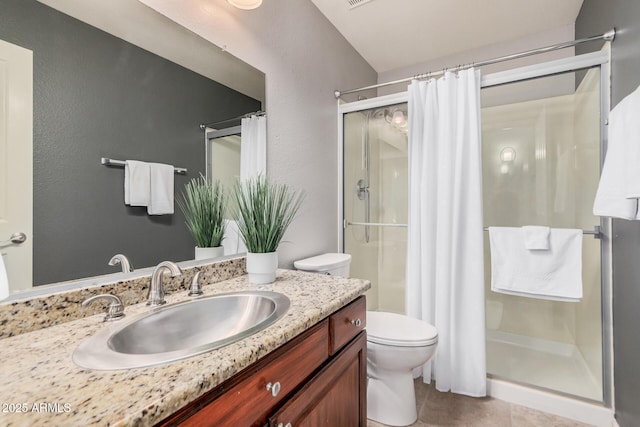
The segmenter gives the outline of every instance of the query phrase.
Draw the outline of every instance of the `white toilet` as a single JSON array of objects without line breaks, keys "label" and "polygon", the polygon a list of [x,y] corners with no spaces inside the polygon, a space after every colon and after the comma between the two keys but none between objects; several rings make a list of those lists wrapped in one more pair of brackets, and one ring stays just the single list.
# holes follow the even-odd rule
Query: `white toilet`
[{"label": "white toilet", "polygon": [[413,370],[428,362],[435,355],[438,339],[437,329],[429,323],[403,315],[392,313],[367,311],[367,359],[368,363],[367,410],[367,417],[375,421],[392,426],[406,426],[414,423],[417,419],[416,403],[413,376]]},{"label": "white toilet", "polygon": [[[404,426],[412,424],[417,420],[417,415],[412,371],[427,362],[435,355],[438,337],[435,327],[424,321],[393,313],[367,311],[367,348],[368,374],[367,397],[367,417],[377,422],[393,426]],[[297,261],[293,265],[299,270],[348,277],[351,256],[347,254],[329,253]]]}]

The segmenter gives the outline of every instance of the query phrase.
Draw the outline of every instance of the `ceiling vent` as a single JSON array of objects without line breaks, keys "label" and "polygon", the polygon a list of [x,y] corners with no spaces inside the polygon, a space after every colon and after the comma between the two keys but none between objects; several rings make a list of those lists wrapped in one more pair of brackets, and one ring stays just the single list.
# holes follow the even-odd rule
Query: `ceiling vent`
[{"label": "ceiling vent", "polygon": [[348,9],[350,10],[363,5],[372,1],[374,0],[347,0],[348,5]]}]

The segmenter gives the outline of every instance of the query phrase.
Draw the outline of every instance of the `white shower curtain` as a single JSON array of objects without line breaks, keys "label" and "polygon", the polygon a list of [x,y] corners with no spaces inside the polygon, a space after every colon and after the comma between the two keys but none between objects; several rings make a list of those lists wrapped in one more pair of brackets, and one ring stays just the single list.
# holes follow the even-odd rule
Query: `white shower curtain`
[{"label": "white shower curtain", "polygon": [[253,116],[242,119],[241,124],[240,180],[243,181],[255,177],[259,174],[266,174],[266,116]]},{"label": "white shower curtain", "polygon": [[[433,372],[437,389],[473,396],[486,396],[486,379],[482,197],[480,122],[480,72],[470,69],[455,74],[448,71],[442,79],[426,81],[413,81],[409,87],[409,215],[406,307],[408,315],[427,321],[435,326],[439,335],[437,352],[433,362]],[[431,382],[431,367],[429,363],[423,368],[424,382]]]}]

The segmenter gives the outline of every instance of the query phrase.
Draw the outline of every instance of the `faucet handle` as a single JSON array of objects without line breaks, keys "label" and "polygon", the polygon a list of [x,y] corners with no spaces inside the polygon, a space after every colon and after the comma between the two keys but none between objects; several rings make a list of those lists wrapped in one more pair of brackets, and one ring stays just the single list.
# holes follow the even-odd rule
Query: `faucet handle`
[{"label": "faucet handle", "polygon": [[103,299],[110,302],[107,313],[104,319],[105,322],[110,321],[119,320],[125,316],[124,310],[124,306],[120,298],[117,296],[109,294],[101,294],[89,298],[82,302],[82,307],[85,308],[97,300]]},{"label": "faucet handle", "polygon": [[202,271],[198,271],[193,277],[190,289],[188,296],[198,296],[203,294],[202,288],[200,282],[199,284],[199,279],[201,272]]}]

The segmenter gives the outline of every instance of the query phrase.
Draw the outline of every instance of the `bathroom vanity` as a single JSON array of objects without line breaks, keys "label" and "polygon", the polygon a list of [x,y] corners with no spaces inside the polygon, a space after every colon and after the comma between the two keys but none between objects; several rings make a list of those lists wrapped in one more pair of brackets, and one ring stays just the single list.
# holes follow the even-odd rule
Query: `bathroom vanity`
[{"label": "bathroom vanity", "polygon": [[[366,425],[366,349],[364,292],[371,286],[368,282],[279,269],[275,284],[257,287],[249,284],[245,275],[203,286],[205,296],[257,289],[282,293],[290,299],[291,305],[285,316],[262,331],[219,349],[167,364],[138,369],[103,371],[83,369],[73,363],[71,356],[77,345],[109,324],[102,323],[103,313],[27,332],[0,340],[0,355],[3,367],[0,376],[0,425],[21,426],[78,425],[213,425],[220,426],[267,425],[276,427],[295,426],[330,419],[332,425]],[[125,307],[127,317],[147,312],[149,308],[142,302]],[[166,296],[168,304],[189,299],[183,287]],[[190,271],[186,271],[184,281],[188,283]]]},{"label": "bathroom vanity", "polygon": [[239,426],[266,425],[276,427],[299,425],[366,426],[366,335],[364,331],[366,311],[365,297],[361,296],[347,306],[323,320],[296,338],[198,399],[159,424],[163,426],[177,425],[196,426]]}]

